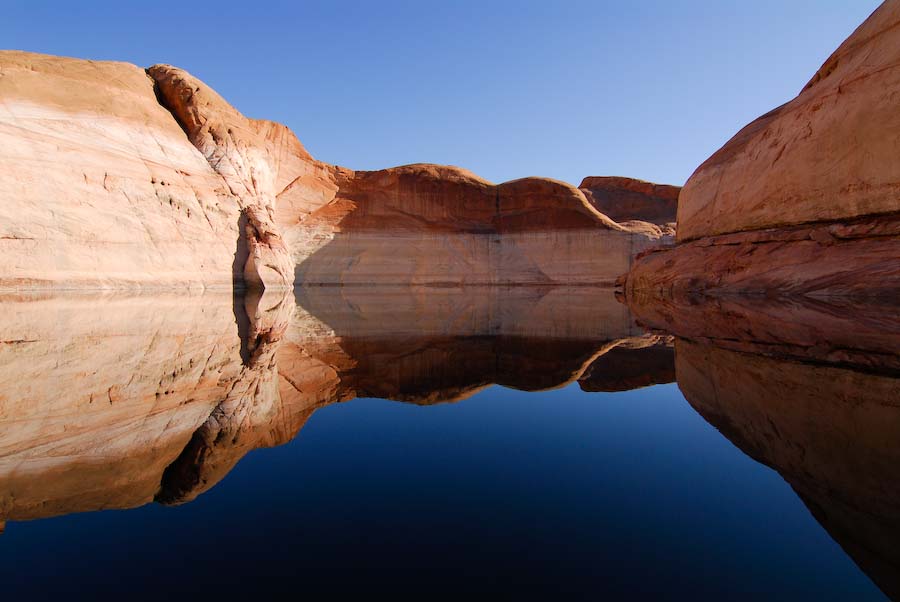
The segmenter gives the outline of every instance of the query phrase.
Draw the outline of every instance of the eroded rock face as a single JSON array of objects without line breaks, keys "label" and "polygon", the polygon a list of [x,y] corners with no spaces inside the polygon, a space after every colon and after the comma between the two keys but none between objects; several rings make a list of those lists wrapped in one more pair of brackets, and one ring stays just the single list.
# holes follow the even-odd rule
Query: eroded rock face
[{"label": "eroded rock face", "polygon": [[896,159],[900,146],[900,121],[894,100],[900,84],[900,1],[887,0],[835,52],[795,99],[750,123],[695,171],[681,192],[678,207],[678,243],[674,250],[651,254],[637,261],[625,284],[631,298],[639,290],[657,297],[699,292],[716,295],[737,293],[800,294],[822,297],[838,295],[897,297],[900,293],[900,221],[900,163]]},{"label": "eroded rock face", "polygon": [[[298,191],[297,181],[318,173],[316,163],[289,129],[277,123],[247,119],[205,84],[184,71],[169,65],[155,65],[146,71],[154,81],[159,98],[164,106],[170,110],[193,144],[222,178],[228,190],[239,205],[247,248],[243,268],[243,279],[246,284],[258,287],[286,287],[293,285],[293,263],[275,221],[276,198],[292,185]],[[315,200],[327,198],[325,191],[307,189],[300,195],[285,194],[286,211],[307,213],[318,205]],[[320,188],[327,189],[327,184],[319,183]],[[323,192],[318,198],[314,192]]]},{"label": "eroded rock face", "polygon": [[11,51],[0,52],[0,154],[6,167],[0,175],[0,251],[0,289],[225,287],[288,288],[298,281],[310,283],[609,283],[628,268],[635,253],[670,240],[672,232],[644,222],[617,223],[594,209],[580,190],[560,182],[532,177],[496,186],[458,168],[419,164],[373,172],[356,172],[315,161],[289,129],[277,123],[246,118],[201,81],[175,66],[156,65],[146,70],[123,63],[96,62]]},{"label": "eroded rock face", "polygon": [[876,10],[829,58],[795,99],[777,108],[747,126],[697,169],[684,188],[678,206],[679,242],[712,235],[813,222],[844,220],[900,211],[900,164],[895,158],[900,150],[900,117],[896,110],[895,92],[900,88],[900,2],[889,0]]},{"label": "eroded rock face", "polygon": [[0,150],[4,167],[0,180],[0,289],[163,286],[230,287],[244,266],[234,266],[240,211],[237,203],[207,161],[187,139],[169,112],[157,102],[153,81],[139,68],[125,63],[95,62],[4,50],[0,55]]},{"label": "eroded rock face", "polygon": [[413,285],[514,284],[612,284],[617,276],[627,270],[636,252],[672,241],[671,233],[647,222],[617,223],[593,208],[580,190],[561,182],[539,178],[528,178],[494,185],[460,168],[420,164],[372,172],[335,171],[336,199],[301,221],[290,237],[298,284],[409,284]]},{"label": "eroded rock face", "polygon": [[676,217],[680,187],[653,183],[630,178],[613,176],[603,177],[585,177],[579,187],[594,208],[616,221],[640,220],[663,226],[675,227]]}]

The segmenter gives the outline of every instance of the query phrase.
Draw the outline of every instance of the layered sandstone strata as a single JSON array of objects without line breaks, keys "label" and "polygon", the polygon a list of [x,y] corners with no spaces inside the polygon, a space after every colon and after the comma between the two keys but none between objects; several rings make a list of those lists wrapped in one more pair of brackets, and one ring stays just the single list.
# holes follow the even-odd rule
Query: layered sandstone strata
[{"label": "layered sandstone strata", "polygon": [[227,287],[286,288],[298,283],[604,283],[627,270],[634,254],[669,239],[671,232],[641,221],[619,224],[597,211],[578,188],[534,177],[495,186],[461,169],[420,164],[376,172],[356,172],[315,161],[286,126],[243,116],[205,84],[179,68],[160,64],[145,70],[129,64],[80,60],[4,50],[0,56],[0,152],[5,168],[0,175],[0,289]]},{"label": "layered sandstone strata", "polygon": [[716,295],[733,293],[798,294],[821,297],[840,295],[894,297],[900,296],[900,163],[895,159],[900,148],[900,119],[894,99],[900,83],[900,0],[887,0],[834,53],[795,99],[750,123],[696,170],[681,192],[678,207],[678,245],[674,250],[649,254],[636,263],[625,283],[631,297],[640,290],[654,297],[699,292]]},{"label": "layered sandstone strata", "polygon": [[616,223],[592,207],[580,190],[562,182],[540,178],[527,178],[495,185],[459,168],[421,164],[370,172],[335,170],[336,198],[301,221],[287,235],[297,265],[296,282],[306,284],[410,284],[414,285],[529,284],[612,284],[616,276],[629,268],[633,255],[672,239],[669,232],[647,222]]},{"label": "layered sandstone strata", "polygon": [[147,71],[126,63],[98,62],[7,51],[0,53],[0,146],[5,168],[0,174],[2,262],[0,266],[0,288],[20,290],[38,288],[230,287],[236,284],[280,286],[292,284],[293,267],[274,224],[275,194],[313,169],[314,163],[293,135],[281,125],[244,118],[205,85],[175,67],[157,66]]}]

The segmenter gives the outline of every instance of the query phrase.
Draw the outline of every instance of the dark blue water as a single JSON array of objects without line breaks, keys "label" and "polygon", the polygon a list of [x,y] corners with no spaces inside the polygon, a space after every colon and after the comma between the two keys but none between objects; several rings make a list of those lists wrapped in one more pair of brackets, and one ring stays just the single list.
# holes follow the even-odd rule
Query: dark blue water
[{"label": "dark blue water", "polygon": [[436,598],[464,595],[547,599],[652,598],[877,600],[885,597],[828,534],[779,474],[749,458],[693,410],[674,383],[619,393],[584,393],[575,383],[560,390],[530,393],[494,386],[460,402],[425,407],[373,399],[359,399],[319,409],[290,444],[251,452],[217,485],[191,503],[173,507],[150,504],[133,510],[84,513],[9,524],[0,539],[0,581],[5,599],[153,599],[267,597],[315,599],[382,594]]}]

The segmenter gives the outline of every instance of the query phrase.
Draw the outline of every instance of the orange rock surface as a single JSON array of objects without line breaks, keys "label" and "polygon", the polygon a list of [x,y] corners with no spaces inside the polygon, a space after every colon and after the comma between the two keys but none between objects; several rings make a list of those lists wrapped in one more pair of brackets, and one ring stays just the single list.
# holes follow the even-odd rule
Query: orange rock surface
[{"label": "orange rock surface", "polygon": [[837,221],[900,211],[900,162],[894,160],[900,150],[900,115],[896,110],[895,92],[900,88],[900,2],[889,0],[876,10],[828,59],[795,99],[767,113],[738,132],[726,145],[701,165],[685,185],[678,204],[679,242],[717,234],[823,221]]},{"label": "orange rock surface", "polygon": [[287,236],[297,265],[295,282],[306,284],[410,284],[415,285],[514,284],[610,284],[629,267],[633,256],[642,250],[672,241],[671,234],[647,222],[618,224],[593,208],[580,190],[562,182],[539,178],[527,178],[495,185],[456,167],[416,164],[368,173],[335,168],[335,199],[303,219]]},{"label": "orange rock surface", "polygon": [[841,295],[897,298],[900,293],[900,163],[896,159],[900,146],[900,115],[896,110],[895,96],[900,88],[900,0],[887,0],[831,56],[795,99],[772,111],[745,127],[694,172],[679,195],[677,246],[670,251],[651,253],[636,262],[625,284],[630,299],[639,291],[658,297],[701,292],[712,295],[743,293],[826,297]]},{"label": "orange rock surface", "polygon": [[585,177],[579,187],[593,207],[616,221],[640,220],[664,226],[675,224],[680,187],[653,183],[630,178],[613,176],[603,177]]},{"label": "orange rock surface", "polygon": [[671,240],[671,232],[641,221],[618,224],[593,208],[580,190],[560,182],[530,177],[496,186],[458,168],[417,164],[374,172],[356,172],[315,161],[289,129],[277,123],[246,118],[201,81],[175,66],[156,65],[146,70],[124,63],[98,62],[3,50],[0,54],[0,155],[6,168],[0,174],[0,289],[144,288],[289,287],[297,283],[611,283],[641,250]]}]

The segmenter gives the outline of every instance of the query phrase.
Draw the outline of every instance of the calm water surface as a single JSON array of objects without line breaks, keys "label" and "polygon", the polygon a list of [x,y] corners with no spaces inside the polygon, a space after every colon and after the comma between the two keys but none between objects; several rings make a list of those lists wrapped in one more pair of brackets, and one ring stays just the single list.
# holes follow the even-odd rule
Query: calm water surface
[{"label": "calm water surface", "polygon": [[[0,540],[0,574],[7,599],[175,599],[206,595],[222,598],[270,595],[322,598],[386,593],[434,597],[486,593],[521,598],[787,599],[882,600],[896,577],[877,526],[896,517],[890,499],[871,506],[868,477],[852,474],[898,452],[880,449],[882,434],[866,433],[869,415],[847,417],[860,444],[780,405],[808,403],[790,387],[821,381],[826,368],[738,355],[692,346],[696,343],[644,332],[609,294],[567,290],[554,297],[546,292],[303,292],[286,306],[217,299],[52,299],[11,301],[3,348],[5,396],[0,396],[0,510],[7,523]],[[826,421],[847,404],[877,406],[875,421],[896,435],[896,399],[850,400],[839,393],[822,401]],[[897,392],[895,376],[850,370],[847,379],[874,379],[871,389],[883,397]],[[744,386],[755,361],[772,377],[772,390]],[[871,477],[888,497],[896,488],[889,468]],[[706,376],[720,388],[739,387],[736,399],[723,390],[707,396]],[[90,318],[89,307],[106,307],[103,318]],[[690,372],[711,362],[710,373]]]}]

